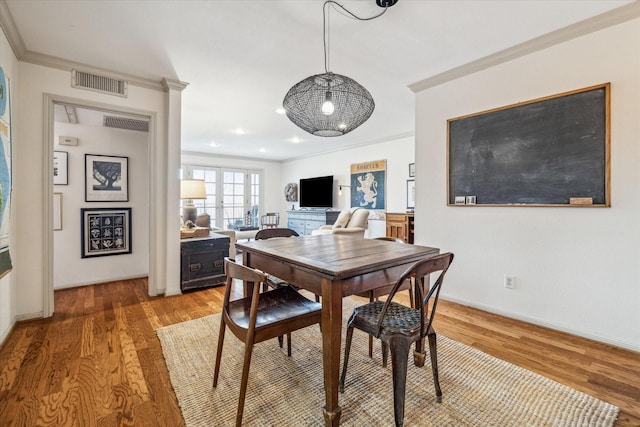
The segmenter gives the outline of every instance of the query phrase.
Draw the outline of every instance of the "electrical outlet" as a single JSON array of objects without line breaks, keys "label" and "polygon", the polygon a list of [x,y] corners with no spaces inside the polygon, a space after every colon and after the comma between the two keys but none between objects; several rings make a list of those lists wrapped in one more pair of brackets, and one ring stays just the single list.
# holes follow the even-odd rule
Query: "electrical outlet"
[{"label": "electrical outlet", "polygon": [[511,275],[506,275],[505,273],[504,278],[504,288],[510,289],[514,289],[515,287],[515,277]]}]

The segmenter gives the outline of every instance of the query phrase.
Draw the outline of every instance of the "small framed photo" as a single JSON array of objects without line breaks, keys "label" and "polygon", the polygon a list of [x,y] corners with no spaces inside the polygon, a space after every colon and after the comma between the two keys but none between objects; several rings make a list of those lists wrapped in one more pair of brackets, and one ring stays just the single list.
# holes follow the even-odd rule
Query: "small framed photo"
[{"label": "small framed photo", "polygon": [[456,196],[455,199],[455,205],[465,205],[466,201],[466,197],[464,196]]},{"label": "small framed photo", "polygon": [[466,196],[466,197],[465,201],[467,205],[475,205],[476,203],[476,196]]},{"label": "small framed photo", "polygon": [[68,152],[62,151],[54,151],[53,156],[53,185],[68,185]]},{"label": "small framed photo", "polygon": [[115,209],[107,208],[81,208],[81,214],[82,242],[81,257],[84,258],[113,255],[128,254],[132,252],[131,241],[131,208],[119,208]]},{"label": "small framed photo", "polygon": [[415,163],[410,163],[409,166],[409,177],[415,177]]},{"label": "small framed photo", "polygon": [[85,154],[85,202],[125,202],[129,200],[128,191],[128,158],[126,157]]},{"label": "small framed photo", "polygon": [[415,209],[415,180],[407,180],[407,209]]}]

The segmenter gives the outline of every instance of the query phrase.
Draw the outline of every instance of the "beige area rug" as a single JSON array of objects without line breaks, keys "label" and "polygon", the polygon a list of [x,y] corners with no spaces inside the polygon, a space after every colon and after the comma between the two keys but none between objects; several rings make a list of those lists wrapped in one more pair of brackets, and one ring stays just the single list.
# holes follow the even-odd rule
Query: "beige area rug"
[{"label": "beige area rug", "polygon": [[[409,363],[405,409],[405,426],[613,426],[620,409],[609,404],[440,335],[438,341],[440,381],[443,392],[443,403],[436,404],[429,357],[423,369]],[[243,346],[228,329],[226,334],[219,385],[214,391],[212,383],[220,315],[206,317],[157,329],[173,386],[187,426],[234,426],[242,365]],[[294,332],[292,358],[287,358],[286,349],[280,349],[274,339],[254,346],[243,424],[247,426],[324,426],[321,408],[324,404],[322,373],[321,335],[318,326]],[[342,409],[341,426],[394,426],[391,368],[382,368],[379,341],[375,340],[374,359],[367,357],[368,340],[365,334],[357,330],[354,334],[345,392],[339,396]],[[344,315],[347,319],[356,303],[345,299]]]}]

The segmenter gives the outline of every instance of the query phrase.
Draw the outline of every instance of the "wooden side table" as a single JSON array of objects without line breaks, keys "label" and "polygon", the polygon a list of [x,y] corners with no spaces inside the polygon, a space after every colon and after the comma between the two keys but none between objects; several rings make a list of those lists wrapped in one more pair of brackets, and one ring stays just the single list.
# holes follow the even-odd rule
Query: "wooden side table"
[{"label": "wooden side table", "polygon": [[407,243],[414,244],[414,213],[386,213],[386,236],[398,238],[403,240]]}]

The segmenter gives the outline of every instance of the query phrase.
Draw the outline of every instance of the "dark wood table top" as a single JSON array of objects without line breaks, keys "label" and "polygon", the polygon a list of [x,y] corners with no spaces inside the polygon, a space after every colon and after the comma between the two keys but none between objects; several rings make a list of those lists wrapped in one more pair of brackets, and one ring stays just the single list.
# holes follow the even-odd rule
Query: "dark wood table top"
[{"label": "dark wood table top", "polygon": [[383,270],[394,265],[405,264],[439,253],[437,248],[372,239],[365,239],[357,237],[331,234],[332,235],[303,236],[290,238],[262,240],[235,244],[238,248],[257,254],[267,256],[272,260],[290,264],[298,269],[303,269],[332,280],[338,280],[366,274],[371,272]]}]

